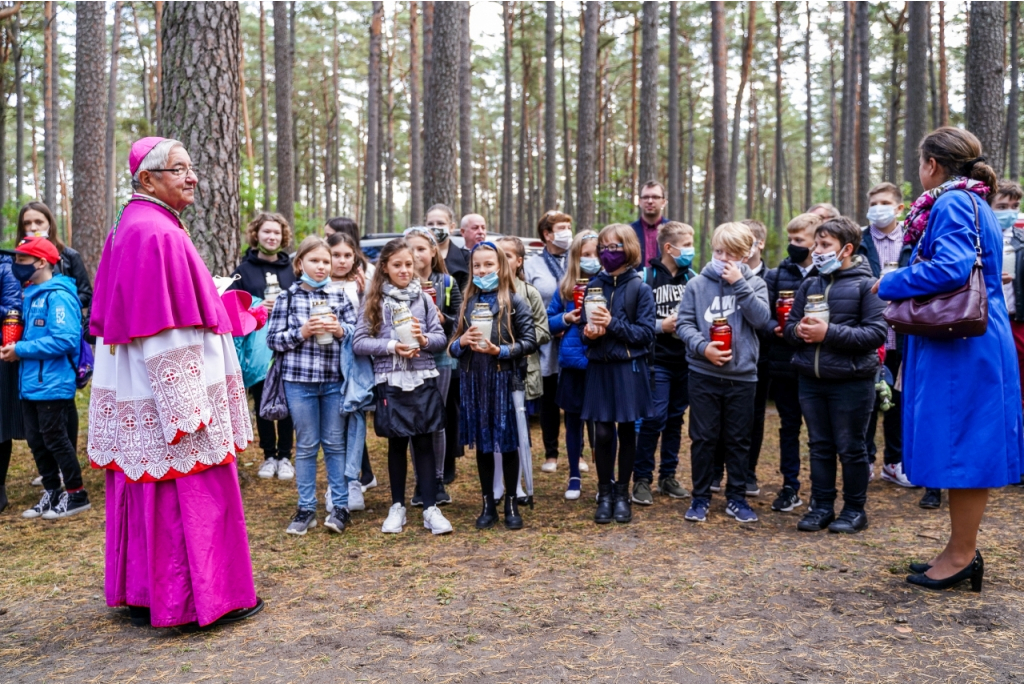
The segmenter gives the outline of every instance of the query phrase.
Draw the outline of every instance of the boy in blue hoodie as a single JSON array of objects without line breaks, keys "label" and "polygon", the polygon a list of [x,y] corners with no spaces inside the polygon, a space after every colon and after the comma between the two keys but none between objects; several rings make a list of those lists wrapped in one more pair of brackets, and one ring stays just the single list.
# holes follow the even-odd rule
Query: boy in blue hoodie
[{"label": "boy in blue hoodie", "polygon": [[[20,393],[23,403],[25,433],[45,489],[40,503],[22,513],[25,518],[59,519],[91,509],[76,451],[68,435],[67,415],[74,406],[80,342],[82,334],[81,310],[74,280],[54,272],[54,265],[61,259],[54,245],[42,237],[29,237],[20,242],[14,252],[13,276],[25,286],[23,306],[24,332],[21,341],[0,347],[0,360],[11,362],[20,360]],[[67,490],[61,490],[61,477]]]}]

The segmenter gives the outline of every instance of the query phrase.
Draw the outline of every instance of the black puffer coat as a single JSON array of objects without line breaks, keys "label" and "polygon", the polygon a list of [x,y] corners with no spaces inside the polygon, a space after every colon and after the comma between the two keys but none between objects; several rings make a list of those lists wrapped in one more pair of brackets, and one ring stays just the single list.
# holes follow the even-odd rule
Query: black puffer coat
[{"label": "black puffer coat", "polygon": [[[794,348],[782,338],[775,336],[774,329],[778,323],[774,316],[762,335],[762,357],[766,357],[769,375],[773,378],[796,378],[796,371],[791,364]],[[802,273],[799,266],[786,256],[777,268],[769,270],[764,277],[768,291],[769,305],[774,315],[777,300],[781,291],[794,291],[794,296],[805,280],[815,276],[816,272],[813,265],[806,278]]]},{"label": "black puffer coat", "polygon": [[[837,271],[830,275],[807,278],[796,294],[794,304],[784,332],[785,339],[796,347],[791,364],[802,375],[827,379],[853,379],[874,378],[880,363],[877,351],[886,341],[887,327],[882,315],[886,304],[871,289],[875,281],[868,261],[860,256],[854,256],[855,263],[848,269]],[[823,343],[808,344],[796,336],[795,328],[803,317],[808,295],[823,294],[828,305],[830,322]]]}]

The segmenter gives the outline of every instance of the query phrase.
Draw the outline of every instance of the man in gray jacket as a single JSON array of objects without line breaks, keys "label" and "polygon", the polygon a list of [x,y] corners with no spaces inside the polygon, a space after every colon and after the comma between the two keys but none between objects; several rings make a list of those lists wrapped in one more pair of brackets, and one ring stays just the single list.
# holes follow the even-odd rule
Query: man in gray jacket
[{"label": "man in gray jacket", "polygon": [[[704,522],[710,505],[714,458],[718,442],[722,442],[728,476],[726,513],[742,522],[757,522],[757,517],[745,500],[745,483],[757,379],[757,366],[760,347],[757,331],[764,328],[771,317],[766,285],[740,260],[750,252],[755,237],[743,223],[731,222],[717,227],[712,238],[713,258],[688,285],[678,308],[676,333],[685,345],[690,369],[689,384],[691,414],[689,426],[693,490],[691,505],[684,518],[691,521]],[[715,319],[725,319],[731,329],[731,344],[711,340],[711,329]]]}]

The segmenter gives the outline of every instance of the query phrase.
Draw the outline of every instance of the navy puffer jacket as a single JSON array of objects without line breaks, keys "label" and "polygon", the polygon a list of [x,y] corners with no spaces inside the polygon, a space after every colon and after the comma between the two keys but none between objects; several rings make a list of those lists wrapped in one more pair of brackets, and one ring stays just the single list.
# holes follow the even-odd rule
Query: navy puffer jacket
[{"label": "navy puffer jacket", "polygon": [[[587,338],[581,331],[581,338],[586,350],[586,356],[591,363],[627,361],[650,355],[654,341],[656,313],[655,302],[651,288],[644,283],[640,274],[631,268],[616,277],[602,271],[588,282],[588,288],[601,287],[611,316],[611,320],[604,335],[594,339]],[[585,310],[581,316],[580,326],[585,326],[587,317]]]}]

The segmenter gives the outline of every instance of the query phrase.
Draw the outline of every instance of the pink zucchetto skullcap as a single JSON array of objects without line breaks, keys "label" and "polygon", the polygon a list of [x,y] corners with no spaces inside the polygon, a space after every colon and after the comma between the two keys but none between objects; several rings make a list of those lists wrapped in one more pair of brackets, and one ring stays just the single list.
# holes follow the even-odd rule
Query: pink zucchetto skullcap
[{"label": "pink zucchetto skullcap", "polygon": [[129,160],[130,173],[134,176],[143,160],[153,148],[167,139],[162,137],[153,136],[141,139],[133,143],[130,151]]}]

